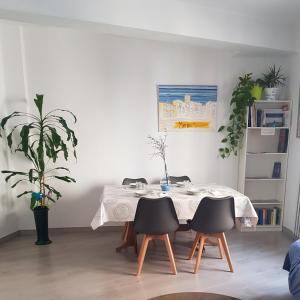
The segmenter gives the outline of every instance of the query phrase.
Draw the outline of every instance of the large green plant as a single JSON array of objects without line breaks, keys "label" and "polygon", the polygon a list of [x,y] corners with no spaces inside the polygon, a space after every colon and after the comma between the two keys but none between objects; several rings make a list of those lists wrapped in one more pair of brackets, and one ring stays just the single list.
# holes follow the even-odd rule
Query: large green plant
[{"label": "large green plant", "polygon": [[[7,129],[5,134],[0,135],[2,137],[6,136],[7,143],[11,151],[20,152],[32,163],[32,167],[27,171],[21,171],[3,170],[2,173],[6,174],[6,182],[15,179],[10,188],[14,188],[23,182],[29,183],[29,188],[18,195],[18,198],[31,193],[31,209],[37,206],[48,206],[49,201],[55,202],[61,197],[61,193],[53,187],[52,180],[61,180],[67,182],[75,182],[75,179],[65,174],[70,171],[67,168],[55,165],[61,153],[66,161],[68,159],[70,149],[66,146],[69,144],[76,159],[76,153],[77,139],[73,130],[69,127],[65,118],[60,115],[59,112],[70,114],[76,124],[77,118],[71,111],[60,109],[56,109],[44,114],[43,111],[43,95],[36,95],[34,102],[38,112],[37,114],[16,111],[1,120],[0,125],[2,130],[5,130],[9,120],[17,118],[21,120],[9,130]],[[60,171],[66,173],[62,176],[58,175]]]},{"label": "large green plant", "polygon": [[255,99],[251,94],[251,90],[254,86],[254,82],[252,79],[252,73],[250,73],[243,76],[244,77],[239,77],[239,81],[232,94],[232,98],[230,104],[231,108],[231,112],[229,117],[229,121],[227,125],[220,126],[218,132],[224,133],[225,135],[221,142],[223,146],[219,148],[219,153],[222,158],[229,157],[232,153],[237,156],[238,150],[242,145],[245,130],[247,126],[247,111],[248,107],[252,105]]}]

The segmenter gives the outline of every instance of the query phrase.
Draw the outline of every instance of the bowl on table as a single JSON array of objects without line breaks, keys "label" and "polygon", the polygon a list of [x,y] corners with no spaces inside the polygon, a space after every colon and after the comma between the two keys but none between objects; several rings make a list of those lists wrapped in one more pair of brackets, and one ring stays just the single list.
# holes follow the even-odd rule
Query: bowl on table
[{"label": "bowl on table", "polygon": [[136,188],[137,184],[136,182],[134,183],[130,183],[129,186],[131,188]]},{"label": "bowl on table", "polygon": [[201,192],[203,191],[197,187],[189,187],[191,188],[187,189],[187,194],[192,195],[196,195],[200,193]]},{"label": "bowl on table", "polygon": [[135,195],[136,197],[140,197],[144,196],[148,194],[148,190],[142,189],[144,190],[137,190],[135,191]]}]

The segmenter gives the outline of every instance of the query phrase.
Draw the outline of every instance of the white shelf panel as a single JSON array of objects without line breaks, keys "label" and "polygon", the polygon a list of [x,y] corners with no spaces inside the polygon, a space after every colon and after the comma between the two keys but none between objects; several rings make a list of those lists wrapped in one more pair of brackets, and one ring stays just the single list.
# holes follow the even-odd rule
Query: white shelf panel
[{"label": "white shelf panel", "polygon": [[270,104],[268,103],[273,104],[289,104],[292,102],[289,100],[257,100],[253,102],[256,104],[267,104],[265,103]]},{"label": "white shelf panel", "polygon": [[256,130],[264,128],[275,128],[276,130],[283,129],[289,129],[289,127],[247,127],[249,131],[250,130]]},{"label": "white shelf panel", "polygon": [[287,153],[286,152],[282,153],[278,152],[256,152],[258,153],[250,152],[245,153],[248,155],[246,156],[252,156],[267,155],[282,156],[287,156]]},{"label": "white shelf panel", "polygon": [[261,201],[259,202],[251,201],[254,206],[268,206],[272,205],[276,206],[280,206],[283,204],[279,201],[269,202]]},{"label": "white shelf panel", "polygon": [[245,178],[246,181],[284,181],[287,179],[283,178]]}]

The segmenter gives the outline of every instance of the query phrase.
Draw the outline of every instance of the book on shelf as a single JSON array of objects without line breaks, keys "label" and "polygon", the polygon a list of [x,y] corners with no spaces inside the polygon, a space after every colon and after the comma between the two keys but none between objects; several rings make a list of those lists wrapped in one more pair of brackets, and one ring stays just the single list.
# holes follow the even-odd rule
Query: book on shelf
[{"label": "book on shelf", "polygon": [[248,116],[248,127],[289,127],[290,118],[290,114],[288,105],[284,105],[280,108],[258,108],[254,105],[250,106],[249,105]]},{"label": "book on shelf", "polygon": [[272,178],[280,178],[281,176],[281,162],[274,162],[273,170],[272,174]]},{"label": "book on shelf", "polygon": [[288,129],[280,129],[279,134],[278,145],[278,149],[276,150],[280,153],[285,153],[287,152],[288,140],[288,133],[289,135]]},{"label": "book on shelf", "polygon": [[269,225],[273,226],[280,225],[281,217],[281,209],[278,207],[275,207],[271,208],[257,208],[255,209],[258,217],[258,221],[257,225]]}]

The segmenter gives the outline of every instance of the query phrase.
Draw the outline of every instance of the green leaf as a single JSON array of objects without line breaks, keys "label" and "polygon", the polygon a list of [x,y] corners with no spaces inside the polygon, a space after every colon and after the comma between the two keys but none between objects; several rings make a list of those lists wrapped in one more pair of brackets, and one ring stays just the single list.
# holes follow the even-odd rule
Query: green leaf
[{"label": "green leaf", "polygon": [[29,134],[31,128],[33,128],[29,125],[24,125],[21,130],[20,133],[22,149],[22,151],[26,154],[28,153],[29,139]]},{"label": "green leaf", "polygon": [[32,193],[32,191],[26,191],[22,193],[18,195],[17,194],[17,198],[19,198],[27,194]]},{"label": "green leaf", "polygon": [[61,142],[61,138],[59,134],[57,132],[55,128],[48,126],[47,126],[50,130],[51,132],[52,140],[54,147],[58,148]]},{"label": "green leaf", "polygon": [[11,149],[12,145],[12,131],[7,137],[7,142],[10,149]]},{"label": "green leaf", "polygon": [[11,174],[5,178],[6,183],[11,177],[18,175],[26,175],[28,174],[24,172],[10,171],[5,170],[1,171],[1,173],[6,174]]},{"label": "green leaf", "polygon": [[221,143],[225,143],[229,140],[227,138],[223,138],[225,139],[222,139]]},{"label": "green leaf", "polygon": [[55,178],[63,181],[70,182],[76,182],[76,180],[75,179],[68,176],[54,176]]},{"label": "green leaf", "polygon": [[68,152],[66,144],[62,141],[61,142],[61,150],[63,151],[65,160],[69,159],[68,158]]},{"label": "green leaf", "polygon": [[12,188],[16,187],[19,183],[23,181],[27,181],[27,179],[21,179],[19,180],[12,185],[11,184],[11,188]]},{"label": "green leaf", "polygon": [[36,105],[36,107],[37,107],[40,114],[40,116],[42,116],[43,100],[43,95],[40,95],[36,94],[36,99],[34,99],[34,101]]},{"label": "green leaf", "polygon": [[224,130],[225,126],[220,126],[218,130],[218,132],[220,132]]},{"label": "green leaf", "polygon": [[56,197],[57,200],[62,196],[60,192],[58,191],[53,187],[47,184],[44,184],[45,186],[49,191],[54,193]]},{"label": "green leaf", "polygon": [[36,202],[39,202],[37,200],[32,197],[31,198],[30,205],[30,209],[33,210],[36,204]]},{"label": "green leaf", "polygon": [[12,114],[8,115],[8,116],[3,118],[1,121],[0,126],[1,124],[1,126],[3,130],[6,124],[9,119],[15,116],[17,116],[21,113],[17,112],[13,112]]},{"label": "green leaf", "polygon": [[46,195],[46,198],[53,202],[54,204],[56,201],[48,195]]}]

